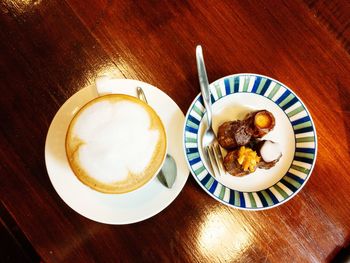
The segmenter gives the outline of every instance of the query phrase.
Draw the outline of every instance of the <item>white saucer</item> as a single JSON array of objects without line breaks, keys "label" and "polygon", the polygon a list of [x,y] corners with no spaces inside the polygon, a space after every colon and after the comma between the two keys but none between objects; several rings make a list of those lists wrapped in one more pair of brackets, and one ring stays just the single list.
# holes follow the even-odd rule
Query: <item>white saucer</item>
[{"label": "white saucer", "polygon": [[163,210],[176,198],[183,188],[189,175],[189,172],[183,152],[182,128],[185,120],[184,115],[175,102],[166,94],[152,85],[137,80],[119,79],[110,79],[99,83],[99,93],[121,93],[136,96],[136,86],[142,87],[146,95],[148,102],[156,111],[161,118],[167,130],[168,142],[168,153],[174,157],[177,165],[177,178],[173,187],[169,189],[163,186],[156,178],[150,183],[143,188],[130,193],[120,195],[106,194],[100,193],[91,189],[80,182],[73,173],[68,163],[65,152],[65,139],[66,131],[71,120],[77,110],[90,100],[98,96],[94,86],[92,85],[79,91],[65,102],[56,114],[49,128],[46,140],[45,151],[45,158],[47,170],[51,181],[56,191],[66,204],[80,214],[92,220],[103,223],[110,224],[128,224],[138,222],[150,218]]}]

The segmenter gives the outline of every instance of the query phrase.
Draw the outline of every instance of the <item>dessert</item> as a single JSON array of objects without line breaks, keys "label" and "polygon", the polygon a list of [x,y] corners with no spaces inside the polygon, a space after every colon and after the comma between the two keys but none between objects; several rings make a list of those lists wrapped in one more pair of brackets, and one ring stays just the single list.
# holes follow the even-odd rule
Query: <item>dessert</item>
[{"label": "dessert", "polygon": [[266,110],[259,110],[248,113],[243,120],[235,120],[225,122],[219,126],[217,136],[220,146],[228,151],[224,159],[223,164],[227,172],[235,176],[243,176],[253,172],[258,168],[269,169],[275,165],[280,159],[282,155],[279,146],[279,144],[270,140],[262,140],[260,139],[275,127],[275,119],[272,113]]}]

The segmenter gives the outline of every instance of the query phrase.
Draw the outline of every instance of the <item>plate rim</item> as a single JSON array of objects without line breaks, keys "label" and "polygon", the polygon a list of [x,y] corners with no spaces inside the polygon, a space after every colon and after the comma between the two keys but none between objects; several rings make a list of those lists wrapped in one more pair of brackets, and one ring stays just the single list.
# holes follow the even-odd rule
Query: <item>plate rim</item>
[{"label": "plate rim", "polygon": [[[290,195],[277,203],[270,205],[259,207],[241,207],[241,201],[239,206],[230,203],[218,197],[213,193],[211,193],[199,179],[194,172],[188,158],[186,150],[186,129],[188,118],[193,108],[194,104],[198,101],[201,96],[201,92],[194,98],[187,111],[185,116],[185,120],[183,128],[183,142],[184,146],[183,148],[186,161],[190,171],[192,175],[196,181],[201,187],[205,192],[218,201],[228,206],[242,210],[255,211],[265,210],[269,209],[274,208],[285,203],[290,200],[298,194],[304,187],[311,176],[315,166],[317,158],[318,142],[316,127],[312,117],[308,109],[305,104],[295,92],[291,88],[280,81],[268,76],[262,74],[250,73],[237,73],[222,77],[214,81],[209,84],[210,89],[214,89],[215,84],[226,79],[239,77],[244,76],[266,78],[264,79],[270,80],[282,86],[296,97],[298,102],[300,102],[307,115],[310,119],[314,135],[314,154],[313,161],[311,167],[307,176],[299,188]],[[259,192],[264,191],[275,185],[281,181],[285,175],[277,182],[266,188],[258,191],[239,191],[228,187],[217,181],[213,175],[211,175],[209,171],[207,171],[209,176],[215,181],[223,187],[228,189],[232,191],[236,191],[243,194],[246,193],[255,193]],[[275,104],[286,114],[284,110],[273,100],[263,95],[245,91],[233,92],[228,95],[236,93],[247,93],[254,94],[265,97]],[[289,170],[292,164],[295,159],[295,152],[293,158],[293,159],[287,171]],[[296,133],[293,128],[294,138]],[[288,118],[292,126],[293,126],[289,118]],[[295,140],[295,150],[296,148],[296,142]],[[216,100],[215,101],[219,100],[220,98]],[[204,164],[203,165],[207,170]],[[226,95],[221,97],[225,97]],[[199,124],[200,126],[201,120]]]}]

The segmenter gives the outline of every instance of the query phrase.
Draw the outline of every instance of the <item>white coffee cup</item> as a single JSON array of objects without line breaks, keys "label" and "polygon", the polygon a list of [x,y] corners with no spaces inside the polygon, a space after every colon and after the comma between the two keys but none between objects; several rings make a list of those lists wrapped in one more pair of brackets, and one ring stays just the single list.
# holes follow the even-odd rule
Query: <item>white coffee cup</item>
[{"label": "white coffee cup", "polygon": [[130,192],[143,187],[155,177],[164,163],[167,151],[167,140],[164,125],[154,109],[141,100],[132,96],[121,94],[109,94],[95,98],[83,106],[75,115],[70,123],[67,131],[65,144],[67,157],[71,168],[78,179],[83,183],[96,191],[113,194],[120,194]]}]

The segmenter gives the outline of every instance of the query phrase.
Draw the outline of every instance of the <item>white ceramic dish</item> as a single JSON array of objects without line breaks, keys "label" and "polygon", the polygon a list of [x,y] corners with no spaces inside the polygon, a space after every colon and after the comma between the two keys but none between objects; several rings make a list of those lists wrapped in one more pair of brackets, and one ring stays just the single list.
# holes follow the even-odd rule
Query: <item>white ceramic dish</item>
[{"label": "white ceramic dish", "polygon": [[103,223],[112,224],[128,224],[138,222],[150,218],[163,210],[176,198],[183,188],[187,180],[189,173],[183,153],[182,134],[182,126],[184,122],[184,115],[175,102],[166,94],[152,85],[137,80],[119,79],[109,79],[99,83],[99,93],[120,93],[136,96],[136,86],[142,87],[147,97],[149,103],[156,111],[162,120],[166,128],[168,140],[168,151],[175,159],[177,166],[177,178],[173,187],[169,189],[165,187],[155,178],[143,188],[133,192],[125,194],[105,194],[95,191],[81,183],[72,172],[68,163],[65,152],[65,137],[68,126],[75,113],[88,101],[98,96],[94,86],[86,87],[79,91],[66,101],[59,110],[52,121],[47,135],[45,149],[45,157],[46,165],[49,177],[56,191],[66,204],[80,214],[92,220]]},{"label": "white ceramic dish", "polygon": [[201,140],[207,124],[202,98],[200,94],[194,100],[186,116],[184,131],[185,152],[187,161],[192,174],[201,187],[211,196],[223,203],[241,209],[259,210],[274,207],[285,202],[297,194],[305,184],[310,176],[316,160],[317,148],[317,142],[316,131],[311,117],[305,105],[288,87],[273,79],[265,76],[253,74],[237,74],[222,78],[210,84],[212,96],[213,124],[214,132],[225,121],[241,119],[249,112],[260,109],[266,109],[273,113],[276,120],[276,127],[263,138],[280,143],[282,153],[282,157],[275,167],[268,170],[258,169],[253,173],[242,177],[235,177],[227,173],[221,177],[215,178],[202,151]]}]

